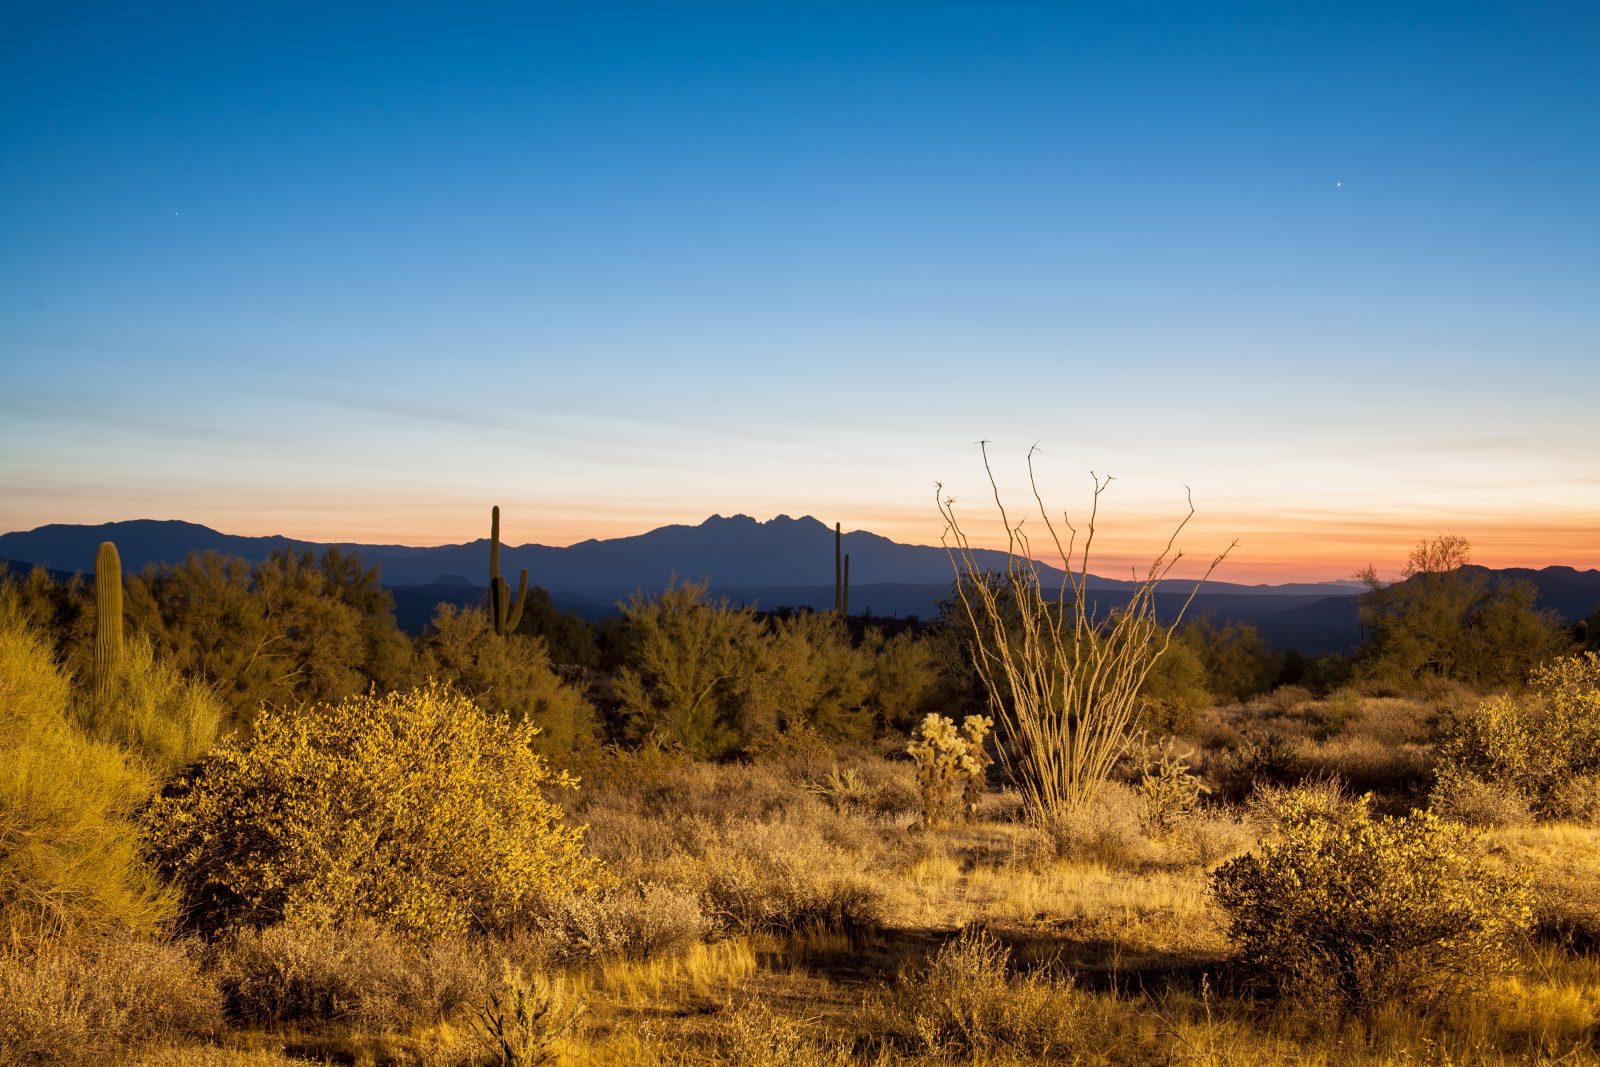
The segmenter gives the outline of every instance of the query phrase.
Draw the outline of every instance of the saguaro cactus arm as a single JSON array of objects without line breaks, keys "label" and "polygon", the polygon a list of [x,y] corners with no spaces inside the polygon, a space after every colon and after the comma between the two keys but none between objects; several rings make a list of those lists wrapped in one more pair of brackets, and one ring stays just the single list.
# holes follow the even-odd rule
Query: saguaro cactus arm
[{"label": "saguaro cactus arm", "polygon": [[495,633],[502,635],[515,631],[519,623],[525,604],[528,577],[526,568],[521,569],[518,589],[514,603],[510,598],[509,585],[500,573],[500,508],[494,505],[491,514],[490,576],[490,613]]}]

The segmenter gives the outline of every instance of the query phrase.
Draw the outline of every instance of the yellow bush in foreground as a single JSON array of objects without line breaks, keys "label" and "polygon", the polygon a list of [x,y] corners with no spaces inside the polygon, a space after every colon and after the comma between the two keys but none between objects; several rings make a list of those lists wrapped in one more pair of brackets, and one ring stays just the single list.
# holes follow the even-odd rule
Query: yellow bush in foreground
[{"label": "yellow bush in foreground", "polygon": [[543,901],[593,886],[602,868],[582,853],[582,830],[564,826],[562,809],[543,795],[547,787],[569,788],[577,784],[566,772],[554,773],[530,746],[535,728],[489,715],[450,688],[432,684],[409,692],[365,696],[288,711],[263,710],[250,742],[225,742],[147,811],[144,822],[151,849],[185,895],[185,919],[202,927],[264,924],[287,918],[320,923],[367,916],[414,935],[505,929]]},{"label": "yellow bush in foreground", "polygon": [[1394,1000],[1428,1001],[1478,984],[1510,966],[1513,941],[1532,921],[1525,881],[1498,872],[1477,856],[1473,831],[1425,812],[1399,818],[1372,818],[1367,797],[1347,803],[1300,791],[1284,800],[1279,839],[1221,866],[1213,878],[1214,895],[1231,916],[1229,935],[1240,945],[1247,974],[1263,985],[1316,1002],[1363,1010]]}]

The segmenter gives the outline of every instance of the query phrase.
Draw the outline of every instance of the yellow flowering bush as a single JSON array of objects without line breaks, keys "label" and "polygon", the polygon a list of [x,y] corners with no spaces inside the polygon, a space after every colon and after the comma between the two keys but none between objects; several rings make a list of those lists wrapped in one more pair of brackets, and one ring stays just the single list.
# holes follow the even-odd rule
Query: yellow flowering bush
[{"label": "yellow flowering bush", "polygon": [[1330,804],[1325,796],[1295,794],[1286,797],[1280,808],[1282,823],[1277,839],[1220,867],[1213,877],[1213,895],[1230,914],[1229,934],[1241,948],[1241,962],[1248,977],[1276,991],[1350,1009],[1364,1010],[1394,999],[1426,1002],[1479,983],[1510,966],[1512,941],[1532,921],[1524,880],[1495,871],[1477,856],[1473,831],[1424,811],[1399,818],[1372,817],[1368,798]]},{"label": "yellow flowering bush", "polygon": [[576,779],[553,771],[530,746],[536,728],[486,714],[467,697],[431,682],[413,691],[353,697],[337,704],[316,704],[285,711],[264,709],[248,742],[226,741],[147,809],[143,819],[148,847],[183,893],[186,920],[202,928],[266,924],[286,919],[321,923],[368,917],[415,935],[507,928],[542,902],[596,885],[602,868],[582,852],[582,830],[564,825],[562,809],[544,795],[548,788],[573,788]]}]

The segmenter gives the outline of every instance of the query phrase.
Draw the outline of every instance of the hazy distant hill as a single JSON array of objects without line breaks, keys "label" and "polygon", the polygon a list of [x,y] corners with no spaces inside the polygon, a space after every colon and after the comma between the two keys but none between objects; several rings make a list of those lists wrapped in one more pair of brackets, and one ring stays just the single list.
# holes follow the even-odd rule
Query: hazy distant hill
[{"label": "hazy distant hill", "polygon": [[[630,537],[586,541],[564,548],[535,545],[503,546],[502,568],[511,574],[526,566],[532,583],[550,589],[613,597],[664,586],[673,574],[686,579],[708,578],[721,588],[827,587],[831,601],[834,561],[832,528],[809,516],[796,519],[783,514],[765,523],[742,515],[730,517],[714,516],[695,526],[671,525]],[[90,526],[50,525],[30,531],[0,535],[0,556],[69,571],[91,569],[99,542],[115,540],[126,569],[136,570],[150,563],[176,563],[192,552],[210,550],[255,561],[283,548],[322,550],[326,545],[281,536],[249,537],[226,535],[204,526],[178,521],[139,520]],[[864,530],[843,534],[844,551],[851,556],[852,584],[948,585],[952,576],[951,560],[943,547],[901,544]],[[380,569],[387,584],[420,585],[462,576],[476,584],[487,584],[487,539],[464,544],[429,547],[339,544]],[[1208,591],[1280,596],[1345,595],[1357,589],[1350,582],[1262,587],[1211,581]],[[1090,576],[1091,588],[1111,590],[1130,588],[1130,582]],[[1002,567],[1004,553],[982,549],[974,554],[983,566]],[[1047,582],[1060,580],[1061,571],[1043,566],[1040,573]],[[1175,580],[1167,588],[1186,591],[1191,583]]]},{"label": "hazy distant hill", "polygon": [[[833,603],[833,529],[812,517],[779,516],[765,523],[739,515],[714,516],[695,526],[671,525],[630,537],[584,541],[566,548],[537,545],[504,546],[501,567],[514,579],[518,568],[527,567],[531,583],[549,590],[558,607],[594,619],[616,611],[615,604],[636,590],[657,591],[673,577],[710,580],[715,594],[766,608],[807,605],[824,609]],[[255,561],[283,548],[319,551],[328,546],[282,536],[241,538],[182,521],[141,520],[89,526],[55,525],[0,536],[0,557],[69,572],[90,570],[100,541],[116,541],[126,569],[179,561],[192,552],[210,550]],[[1352,582],[1268,586],[1209,581],[1190,610],[1257,626],[1270,643],[1314,653],[1350,648],[1359,640],[1354,597],[1361,587]],[[851,557],[851,609],[883,615],[933,617],[938,601],[948,595],[953,571],[944,548],[901,544],[863,530],[843,535],[844,549]],[[414,630],[438,602],[477,603],[487,582],[488,541],[478,540],[464,544],[429,547],[347,544],[337,546],[380,568],[382,579],[395,593],[401,624]],[[1553,567],[1537,570],[1519,569],[1493,573],[1529,580],[1539,591],[1542,604],[1570,620],[1584,616],[1600,602],[1600,571]],[[1091,576],[1090,585],[1104,611],[1116,606],[1132,583]],[[1164,583],[1157,609],[1168,616],[1180,605],[1192,582]],[[982,566],[1003,566],[1004,553],[983,550],[976,554]],[[1061,580],[1060,571],[1043,567],[1042,576],[1049,584]]]}]

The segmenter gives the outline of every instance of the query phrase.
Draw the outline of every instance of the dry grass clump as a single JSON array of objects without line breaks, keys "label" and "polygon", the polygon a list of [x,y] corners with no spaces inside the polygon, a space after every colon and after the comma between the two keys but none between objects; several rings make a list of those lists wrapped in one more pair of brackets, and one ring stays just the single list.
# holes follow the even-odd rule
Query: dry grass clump
[{"label": "dry grass clump", "polygon": [[402,1029],[443,1018],[485,998],[491,969],[484,946],[447,938],[420,944],[405,940],[372,922],[353,921],[336,927],[287,922],[263,930],[239,930],[217,951],[216,974],[231,1014],[245,1022],[260,1024],[336,1022],[371,1030]]},{"label": "dry grass clump", "polygon": [[644,766],[649,782],[641,789],[629,789],[614,775],[586,797],[580,815],[588,821],[587,839],[592,852],[610,864],[628,884],[650,883],[693,895],[712,930],[734,931],[865,928],[880,923],[883,911],[883,892],[871,872],[882,867],[885,825],[871,817],[839,809],[764,765],[676,764],[660,761]]},{"label": "dry grass clump", "polygon": [[1425,795],[1430,778],[1431,753],[1424,747],[1411,744],[1389,744],[1369,735],[1349,733],[1303,744],[1299,753],[1305,773],[1311,777],[1337,777],[1355,791],[1391,794],[1419,800]]},{"label": "dry grass clump", "polygon": [[818,1039],[812,1036],[794,1019],[774,1012],[764,1004],[753,1002],[729,1014],[720,1030],[716,1044],[716,1062],[752,1067],[845,1067],[860,1062],[853,1054],[848,1042],[835,1038]]},{"label": "dry grass clump", "polygon": [[1438,780],[1429,797],[1431,808],[1445,817],[1474,826],[1489,827],[1521,826],[1533,822],[1534,816],[1528,797],[1514,788],[1501,784],[1490,783],[1473,774],[1453,774]]},{"label": "dry grass clump", "polygon": [[649,884],[613,887],[592,894],[576,895],[554,903],[533,931],[538,954],[551,962],[565,964],[647,958],[681,952],[702,939],[710,927],[696,894],[672,886]]},{"label": "dry grass clump", "polygon": [[0,950],[0,1064],[108,1062],[153,1042],[205,1038],[221,1028],[222,999],[214,982],[201,974],[186,945],[127,938],[68,937],[31,946],[16,941]]},{"label": "dry grass clump", "polygon": [[1135,869],[1158,864],[1162,855],[1159,846],[1144,834],[1148,808],[1144,798],[1133,788],[1118,781],[1107,781],[1090,803],[1063,812],[1049,823],[1035,823],[1024,848],[1035,865],[1061,860],[1098,863],[1112,868]]},{"label": "dry grass clump", "polygon": [[905,1047],[929,1056],[980,1060],[998,1052],[1020,1054],[1043,1061],[1068,1058],[1095,1039],[1085,1001],[1069,981],[1055,979],[1038,970],[1022,975],[1008,975],[1011,950],[987,932],[969,927],[942,946],[925,966],[904,972],[883,1007],[883,1027]]},{"label": "dry grass clump", "polygon": [[672,881],[695,890],[712,920],[728,930],[796,931],[806,929],[861,929],[880,924],[885,901],[879,884],[863,870],[862,856],[827,841],[816,829],[803,823],[738,821],[719,826],[696,820],[680,825],[678,858],[666,868]]},{"label": "dry grass clump", "polygon": [[[1545,941],[1587,953],[1600,948],[1600,829],[1572,824],[1544,823],[1503,828],[1490,834],[1491,855],[1510,870],[1525,872],[1529,880],[1534,934]],[[1600,1003],[1600,986],[1596,987],[1596,1000]]]}]

